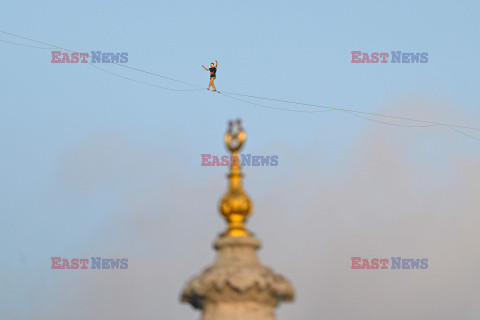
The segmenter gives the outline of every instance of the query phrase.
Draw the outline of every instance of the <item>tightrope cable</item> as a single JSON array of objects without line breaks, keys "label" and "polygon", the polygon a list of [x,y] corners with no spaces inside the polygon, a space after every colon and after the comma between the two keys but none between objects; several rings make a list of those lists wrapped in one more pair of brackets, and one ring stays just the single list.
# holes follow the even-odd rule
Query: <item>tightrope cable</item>
[{"label": "tightrope cable", "polygon": [[[216,91],[222,96],[249,104],[265,108],[284,111],[306,113],[314,113],[334,111],[338,111],[370,121],[392,126],[405,127],[413,128],[414,127],[420,127],[424,128],[438,126],[446,127],[465,136],[478,140],[480,139],[462,131],[459,129],[464,129],[480,131],[480,128],[472,127],[461,125],[412,118],[379,113],[367,112],[344,108],[327,106],[280,99],[257,96],[234,92]],[[193,91],[202,90],[206,88],[194,84],[156,73],[114,62],[108,62],[111,64],[132,70],[155,76],[189,86],[195,87],[197,89],[175,89],[159,86],[155,84],[145,82],[117,74],[101,68],[89,62],[89,65],[101,71],[120,78],[145,85],[171,91]],[[320,108],[325,110],[300,110],[277,107],[269,106],[242,99],[237,97],[243,97],[260,100],[264,100],[289,104]],[[50,49],[55,48],[70,52],[79,52],[55,45],[0,30],[1,33],[40,44],[45,45],[50,47],[41,47],[26,45],[4,40],[0,40],[3,42],[28,47],[40,49]],[[405,125],[392,123],[370,118],[365,116],[379,117],[412,122],[423,123],[423,125]]]}]

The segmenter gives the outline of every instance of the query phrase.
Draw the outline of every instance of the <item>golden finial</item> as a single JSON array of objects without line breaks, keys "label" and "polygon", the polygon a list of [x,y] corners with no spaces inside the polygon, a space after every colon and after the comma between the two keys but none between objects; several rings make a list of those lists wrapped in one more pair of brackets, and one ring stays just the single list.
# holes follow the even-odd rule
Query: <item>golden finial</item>
[{"label": "golden finial", "polygon": [[239,159],[239,151],[246,139],[246,134],[241,125],[241,120],[229,121],[229,126],[224,138],[225,143],[227,147],[232,154],[231,169],[229,176],[229,187],[219,205],[220,211],[227,221],[228,225],[228,229],[222,236],[245,236],[250,235],[245,226],[245,219],[251,214],[252,208],[252,204],[250,199],[243,189],[242,184],[242,178],[241,167]]}]

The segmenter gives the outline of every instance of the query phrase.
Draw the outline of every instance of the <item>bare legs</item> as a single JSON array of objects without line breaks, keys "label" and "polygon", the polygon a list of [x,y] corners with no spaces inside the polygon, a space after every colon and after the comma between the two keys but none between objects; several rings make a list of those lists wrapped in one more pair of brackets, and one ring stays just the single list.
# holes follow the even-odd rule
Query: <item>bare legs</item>
[{"label": "bare legs", "polygon": [[215,77],[214,77],[210,78],[210,80],[209,85],[207,89],[208,90],[211,88],[209,87],[213,87],[213,91],[216,91],[216,88],[214,84]]}]

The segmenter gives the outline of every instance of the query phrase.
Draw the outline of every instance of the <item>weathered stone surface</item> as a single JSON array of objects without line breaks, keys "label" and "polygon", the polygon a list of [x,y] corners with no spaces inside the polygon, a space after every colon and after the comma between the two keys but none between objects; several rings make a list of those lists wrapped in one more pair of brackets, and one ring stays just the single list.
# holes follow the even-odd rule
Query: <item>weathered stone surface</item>
[{"label": "weathered stone surface", "polygon": [[202,320],[275,320],[274,309],[280,301],[292,301],[294,296],[293,288],[287,279],[274,273],[271,269],[262,265],[258,259],[256,251],[260,246],[260,242],[253,236],[232,237],[225,236],[219,238],[215,244],[218,254],[214,264],[208,268],[200,275],[189,281],[182,295],[182,302],[188,302],[194,307],[203,311]]}]

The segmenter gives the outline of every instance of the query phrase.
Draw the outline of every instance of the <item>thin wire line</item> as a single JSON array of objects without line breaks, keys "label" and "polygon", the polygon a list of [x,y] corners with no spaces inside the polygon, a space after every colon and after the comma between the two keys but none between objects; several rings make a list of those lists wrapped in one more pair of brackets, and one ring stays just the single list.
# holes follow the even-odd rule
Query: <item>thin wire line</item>
[{"label": "thin wire line", "polygon": [[[103,72],[105,72],[111,75],[128,80],[146,85],[166,90],[179,92],[182,91],[196,91],[204,88],[192,89],[175,89],[164,87],[149,83],[144,82],[134,79],[117,74],[106,70],[96,66],[88,61],[89,65]],[[40,43],[51,46],[50,48],[31,46],[17,43],[0,39],[0,41],[26,47],[41,49],[47,49],[58,48],[67,51],[72,52],[76,52],[71,50],[56,46],[20,36],[20,37],[30,41],[34,41],[35,42]],[[105,60],[101,59],[102,62],[106,62]],[[165,77],[166,78],[170,80],[171,78]],[[0,31],[1,32],[5,33],[7,32]],[[9,34],[15,36],[17,35],[11,34]],[[122,66],[124,65],[118,64],[116,64]],[[146,72],[152,74],[154,73]],[[117,63],[112,63],[115,64]],[[137,68],[132,68],[135,69]],[[159,76],[161,75],[156,75]]]},{"label": "thin wire line", "polygon": [[348,109],[342,108],[325,106],[305,103],[285,100],[279,99],[262,97],[249,95],[245,94],[228,92],[223,92],[228,94],[233,95],[248,97],[257,99],[273,101],[292,104],[322,108],[332,110],[368,115],[387,118],[423,123],[435,125],[448,126],[458,128],[480,131],[480,128],[471,127],[459,125],[422,120],[397,116],[384,114],[366,112]]},{"label": "thin wire line", "polygon": [[480,140],[480,138],[475,137],[460,130],[447,125],[444,126],[454,131],[463,135],[471,138],[476,140]]},{"label": "thin wire line", "polygon": [[[144,70],[137,68],[132,67],[118,63],[115,63],[111,62],[111,64],[134,70],[156,76],[173,81],[203,89],[203,87],[197,86],[197,85],[186,82],[168,77],[155,73]],[[0,30],[0,33],[3,33],[12,36],[20,38],[48,46],[70,52],[78,52],[69,49],[54,45],[36,40],[15,34],[7,32]]]},{"label": "thin wire line", "polygon": [[41,49],[51,49],[53,48],[44,47],[32,46],[24,44],[22,44],[10,41],[0,39],[1,43],[2,42],[13,44],[18,46],[22,46],[27,47]]},{"label": "thin wire line", "polygon": [[400,127],[417,128],[427,128],[429,127],[440,126],[436,124],[426,125],[408,125],[396,124],[382,121],[369,118],[361,116],[352,112],[344,111],[343,112],[353,116],[357,117],[374,122],[381,123],[387,125]]},{"label": "thin wire line", "polygon": [[204,89],[206,88],[197,85],[186,82],[168,77],[155,73],[144,70],[129,66],[121,64],[115,64],[123,67],[134,70],[148,74],[153,75],[166,79],[187,85],[196,87],[200,89]]},{"label": "thin wire line", "polygon": [[269,106],[259,104],[242,99],[234,97],[231,96],[219,91],[216,91],[220,94],[224,96],[250,104],[266,108],[279,110],[286,111],[304,113],[317,113],[330,112],[335,110],[311,110],[313,111],[307,110],[297,110],[284,108]]},{"label": "thin wire line", "polygon": [[89,62],[88,63],[89,65],[99,70],[107,73],[114,76],[128,80],[142,84],[162,89],[166,90],[179,92],[181,91],[185,92],[186,91],[196,91],[204,89],[175,89],[164,87],[149,83],[141,81],[131,78],[127,77],[108,71],[97,66]]}]

